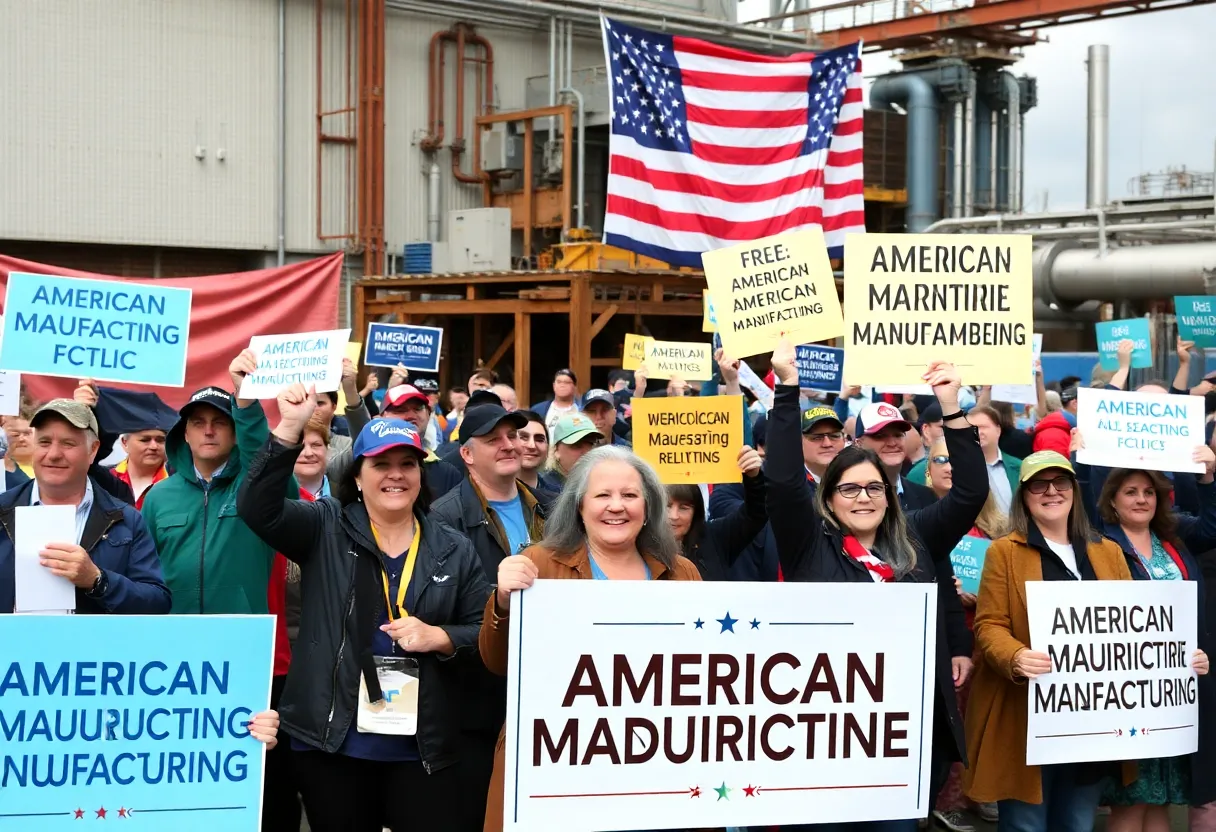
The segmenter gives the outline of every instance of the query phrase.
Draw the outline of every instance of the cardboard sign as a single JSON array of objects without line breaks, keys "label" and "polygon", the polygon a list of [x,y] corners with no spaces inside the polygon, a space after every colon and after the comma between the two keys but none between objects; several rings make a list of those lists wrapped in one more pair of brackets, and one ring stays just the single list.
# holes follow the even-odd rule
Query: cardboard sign
[{"label": "cardboard sign", "polygon": [[1033,337],[1033,359],[1029,375],[1031,383],[1015,385],[993,385],[991,393],[991,400],[1016,404],[1038,405],[1038,393],[1035,378],[1036,373],[1035,366],[1041,361],[1042,334],[1036,333]]},{"label": "cardboard sign", "polygon": [[625,338],[622,361],[622,368],[630,371],[638,369],[639,365],[646,360],[646,343],[649,339],[645,336],[633,334],[626,334]]},{"label": "cardboard sign", "polygon": [[850,380],[878,385],[917,385],[930,362],[942,360],[955,362],[965,384],[1022,384],[1031,361],[1033,329],[1031,235],[850,234],[845,241],[845,347]]},{"label": "cardboard sign", "polygon": [[743,475],[737,465],[737,457],[743,445],[743,427],[744,409],[740,396],[682,396],[678,397],[634,398],[632,402],[633,451],[654,466],[664,484],[739,483]]},{"label": "cardboard sign", "polygon": [[20,411],[22,375],[18,372],[0,371],[0,415],[18,415]]},{"label": "cardboard sign", "polygon": [[240,399],[274,399],[282,389],[296,383],[303,384],[306,388],[315,386],[316,392],[338,391],[340,387],[343,360],[351,330],[341,330],[275,335],[253,336],[248,347],[258,357],[258,370],[245,377],[238,395]]},{"label": "cardboard sign", "polygon": [[978,596],[980,582],[987,551],[991,544],[989,539],[971,536],[964,536],[951,552],[950,558],[955,576],[959,579],[963,592]]},{"label": "cardboard sign", "polygon": [[839,393],[842,391],[844,350],[839,348],[814,345],[800,345],[796,347],[795,361],[799,376],[799,388]]},{"label": "cardboard sign", "polygon": [[1126,338],[1136,343],[1131,358],[1131,368],[1152,368],[1151,341],[1150,327],[1147,317],[1124,320],[1094,323],[1101,367],[1105,370],[1112,371],[1118,370],[1118,343]]},{"label": "cardboard sign", "polygon": [[395,367],[399,364],[411,370],[433,373],[438,372],[441,355],[443,328],[370,322],[367,335],[365,365],[380,367]]},{"label": "cardboard sign", "polygon": [[821,229],[813,228],[779,235],[703,253],[702,260],[710,294],[716,301],[714,309],[726,352],[733,357],[744,358],[773,350],[783,336],[798,344],[840,337],[843,331],[843,323],[834,276]]},{"label": "cardboard sign", "polygon": [[932,585],[625,581],[540,581],[511,597],[504,816],[506,830],[581,832],[633,829],[763,828],[804,822],[837,823],[923,817],[928,809],[935,676],[936,590]]},{"label": "cardboard sign", "polygon": [[[355,367],[358,368],[363,352],[363,344],[359,342],[348,342],[345,348],[345,358],[350,360]],[[338,406],[338,413],[343,413],[345,409],[350,403],[346,400],[345,393],[340,385],[338,392],[339,399]]]},{"label": "cardboard sign", "polygon": [[1196,396],[1148,394],[1081,387],[1077,390],[1077,425],[1086,445],[1077,451],[1077,462],[1098,466],[1201,473],[1205,470],[1204,464],[1191,462],[1196,447],[1205,443],[1204,398]]},{"label": "cardboard sign", "polygon": [[710,344],[695,342],[677,342],[646,339],[646,368],[649,379],[665,379],[678,378],[688,381],[706,381],[713,377],[714,365],[712,348]]},{"label": "cardboard sign", "polygon": [[713,333],[717,331],[717,325],[716,314],[708,290],[702,290],[703,302],[703,312],[702,331],[708,333]]},{"label": "cardboard sign", "polygon": [[1216,297],[1204,295],[1205,296],[1175,296],[1174,300],[1178,334],[1184,340],[1193,341],[1198,349],[1216,347]]},{"label": "cardboard sign", "polygon": [[4,312],[4,332],[0,348],[0,369],[44,375],[176,387],[184,385],[190,325],[191,290],[146,284],[29,274],[14,272],[8,278]]},{"label": "cardboard sign", "polygon": [[1179,756],[1195,752],[1198,746],[1198,679],[1190,665],[1197,646],[1197,588],[1193,581],[1068,581],[1025,583],[1031,649],[1051,655],[1052,670],[1028,684],[1027,765],[1129,760]]},{"label": "cardboard sign", "polygon": [[0,829],[24,832],[52,832],[79,827],[127,826],[188,832],[257,832],[260,828],[265,746],[250,736],[244,722],[269,707],[274,634],[274,616],[134,616],[130,615],[50,616],[4,615],[0,617],[0,643],[5,644],[0,719],[6,733],[0,747]]}]

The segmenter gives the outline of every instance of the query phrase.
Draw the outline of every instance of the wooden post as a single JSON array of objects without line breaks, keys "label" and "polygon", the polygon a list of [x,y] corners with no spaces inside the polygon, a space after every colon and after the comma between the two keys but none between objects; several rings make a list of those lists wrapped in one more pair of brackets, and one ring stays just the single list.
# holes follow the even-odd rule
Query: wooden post
[{"label": "wooden post", "polygon": [[591,358],[590,350],[592,321],[590,276],[584,273],[572,276],[570,291],[570,311],[569,366],[578,377],[581,389],[586,390],[590,384]]},{"label": "wooden post", "polygon": [[[523,254],[525,258],[530,258],[532,254],[531,244],[535,209],[533,187],[533,157],[534,127],[533,122],[530,118],[525,120],[523,172],[523,196],[526,212],[523,231]],[[564,163],[569,164],[568,160]]]},{"label": "wooden post", "polygon": [[571,224],[571,207],[576,196],[572,184],[572,172],[574,164],[572,109],[567,105],[564,110],[563,117],[564,127],[563,148],[562,183],[563,192],[562,213],[562,242],[568,241]]},{"label": "wooden post", "polygon": [[514,384],[520,405],[524,406],[531,401],[530,383],[531,317],[527,312],[517,311],[515,315],[514,374]]},{"label": "wooden post", "polygon": [[366,317],[365,307],[366,297],[366,288],[356,281],[353,292],[354,306],[350,317],[353,333],[357,337],[362,337],[366,334],[369,322]]}]

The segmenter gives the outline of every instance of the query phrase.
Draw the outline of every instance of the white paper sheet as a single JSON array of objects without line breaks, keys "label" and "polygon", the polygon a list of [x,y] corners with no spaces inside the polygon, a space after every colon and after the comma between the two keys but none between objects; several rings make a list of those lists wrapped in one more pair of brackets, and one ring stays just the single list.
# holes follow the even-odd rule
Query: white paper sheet
[{"label": "white paper sheet", "polygon": [[15,511],[15,600],[17,612],[61,612],[76,609],[75,586],[65,578],[55,575],[40,563],[40,552],[50,542],[75,542],[75,506],[18,506]]}]

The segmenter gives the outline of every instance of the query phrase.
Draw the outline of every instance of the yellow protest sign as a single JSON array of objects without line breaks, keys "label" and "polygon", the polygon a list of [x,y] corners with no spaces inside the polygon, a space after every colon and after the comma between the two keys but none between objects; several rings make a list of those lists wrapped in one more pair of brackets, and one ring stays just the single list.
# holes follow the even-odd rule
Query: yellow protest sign
[{"label": "yellow protest sign", "polygon": [[634,398],[632,402],[632,425],[633,451],[654,467],[664,484],[741,483],[742,475],[736,460],[743,443],[743,404],[740,396],[707,396],[698,397]]},{"label": "yellow protest sign", "polygon": [[715,311],[712,304],[708,290],[703,290],[703,312],[702,331],[708,333],[712,333],[716,331],[716,320]]},{"label": "yellow protest sign", "polygon": [[1027,366],[1033,359],[1032,243],[1029,235],[850,234],[845,242],[845,383],[852,384],[891,385],[919,384],[928,364],[938,359],[956,364],[965,384],[1024,384]]},{"label": "yellow protest sign", "polygon": [[[351,360],[357,370],[363,351],[363,342],[348,342],[345,349],[345,357]],[[339,400],[337,413],[343,413],[347,405],[345,395],[340,385],[338,392]]]},{"label": "yellow protest sign", "polygon": [[834,278],[822,231],[818,229],[806,229],[703,253],[702,260],[710,294],[713,299],[717,328],[725,352],[733,358],[745,358],[773,350],[782,336],[796,344],[809,343],[838,337],[843,333],[844,325]]},{"label": "yellow protest sign", "polygon": [[645,361],[649,379],[669,379],[677,377],[686,381],[703,381],[712,379],[714,365],[711,345],[697,342],[672,342],[647,339]]},{"label": "yellow protest sign", "polygon": [[622,368],[626,370],[636,370],[645,359],[646,353],[646,343],[649,339],[644,336],[633,334],[626,334],[623,351]]}]

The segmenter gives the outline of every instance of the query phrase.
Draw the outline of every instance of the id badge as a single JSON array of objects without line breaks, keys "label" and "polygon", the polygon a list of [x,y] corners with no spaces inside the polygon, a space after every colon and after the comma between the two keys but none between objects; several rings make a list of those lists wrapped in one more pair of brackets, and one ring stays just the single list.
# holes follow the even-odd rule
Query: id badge
[{"label": "id badge", "polygon": [[375,656],[374,663],[383,698],[379,701],[370,703],[365,681],[360,676],[360,692],[356,726],[360,732],[402,736],[414,736],[417,730],[419,668],[417,660],[401,657],[385,657]]}]

